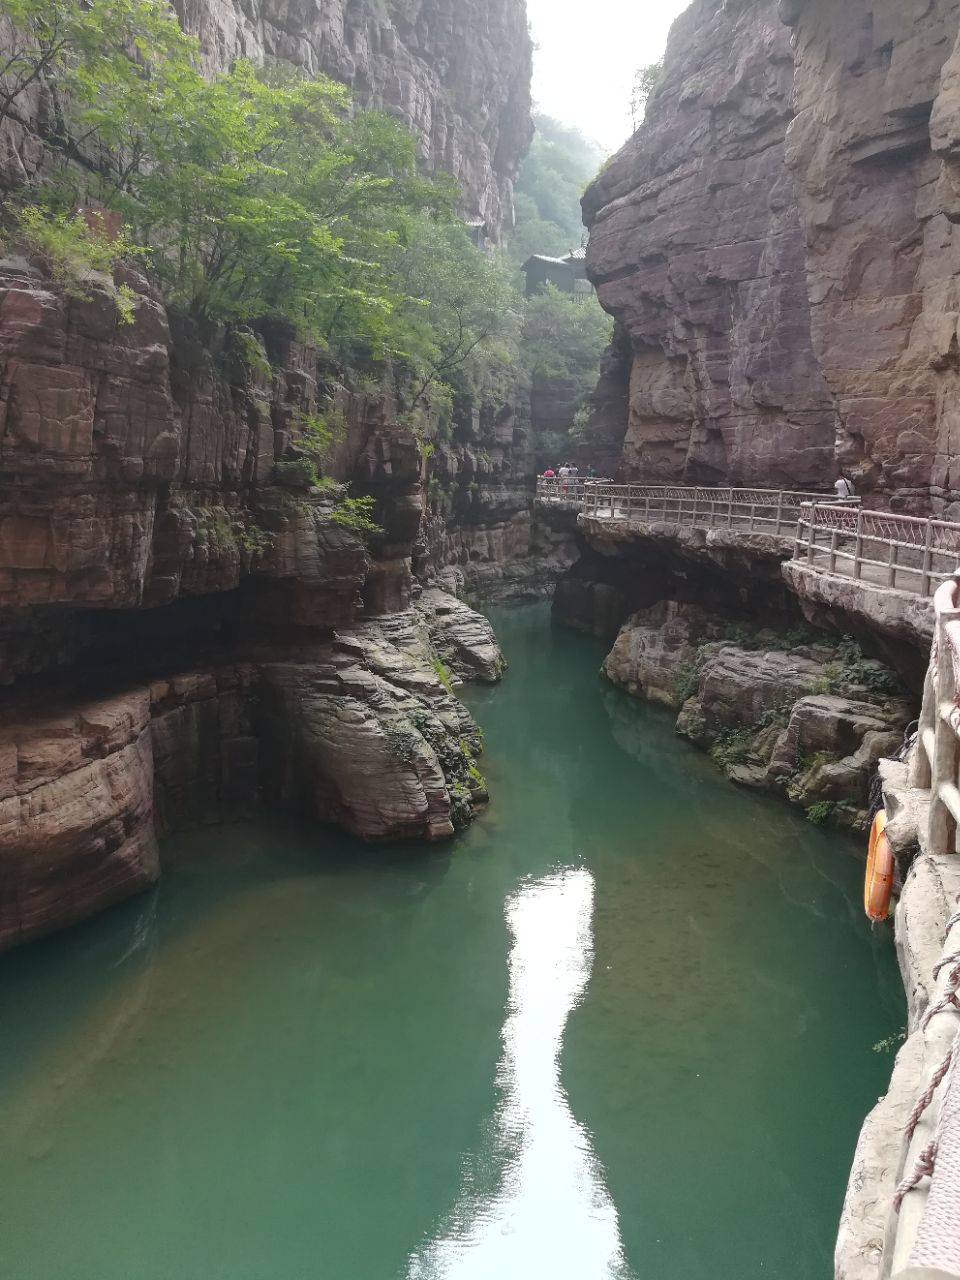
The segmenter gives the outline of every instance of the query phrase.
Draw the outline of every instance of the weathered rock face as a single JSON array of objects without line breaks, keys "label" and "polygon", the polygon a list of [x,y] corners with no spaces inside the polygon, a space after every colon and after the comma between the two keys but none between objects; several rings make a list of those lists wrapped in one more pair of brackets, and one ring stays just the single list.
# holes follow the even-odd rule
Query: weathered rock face
[{"label": "weathered rock face", "polygon": [[619,630],[613,646],[602,665],[602,672],[606,679],[631,694],[678,710],[688,696],[700,645],[717,637],[722,629],[713,618],[695,605],[687,605],[674,601],[663,601],[634,613]]},{"label": "weathered rock face", "polygon": [[[468,822],[476,805],[486,799],[485,787],[473,761],[483,745],[475,723],[447,688],[422,615],[411,611],[375,620],[337,635],[328,661],[315,664],[272,662],[263,666],[262,719],[267,759],[266,794],[273,803],[303,808],[324,822],[335,823],[366,839],[446,838]],[[501,658],[488,626],[475,614],[467,621],[477,646],[475,665]],[[434,598],[433,609],[471,614],[464,606]],[[473,653],[461,632],[462,654]]]},{"label": "weathered rock face", "polygon": [[488,623],[460,602],[432,590],[427,612],[408,610],[335,632],[328,641],[307,636],[297,643],[250,638],[251,656],[264,644],[271,656],[153,679],[119,693],[31,713],[15,706],[0,737],[0,950],[80,920],[151,885],[161,873],[156,836],[190,825],[233,819],[270,808],[296,812],[367,839],[443,839],[468,822],[488,796],[474,759],[483,748],[477,725],[452,693],[432,637],[457,656],[457,670],[488,681],[498,679],[504,663]]},{"label": "weathered rock face", "polygon": [[88,300],[66,299],[25,267],[10,268],[0,287],[0,682],[70,663],[105,643],[94,620],[99,610],[131,610],[226,595],[243,587],[251,616],[319,630],[351,624],[358,615],[408,609],[414,587],[410,560],[420,535],[424,458],[413,431],[389,422],[385,398],[335,393],[348,428],[333,461],[333,472],[376,501],[375,517],[383,530],[366,548],[358,535],[334,520],[334,492],[287,479],[293,422],[331,395],[315,353],[295,343],[276,341],[271,350],[276,373],[271,383],[235,366],[227,351],[201,344],[195,334],[169,329],[165,312],[137,277],[133,325],[119,329],[108,289],[91,289]]},{"label": "weathered rock face", "polygon": [[[267,321],[257,327],[272,374],[260,375],[221,329],[196,327],[166,311],[144,280],[122,269],[77,299],[55,288],[35,263],[0,261],[0,684],[10,685],[0,757],[0,946],[56,928],[151,883],[158,875],[156,836],[184,825],[245,815],[262,805],[295,809],[369,839],[443,838],[467,822],[487,794],[474,760],[481,737],[450,689],[460,678],[499,679],[503,659],[486,622],[458,601],[431,589],[421,611],[415,569],[428,561],[424,525],[425,452],[417,432],[398,423],[393,378],[379,369],[380,388],[350,392],[351,375]],[[530,138],[530,43],[523,0],[315,0],[296,11],[279,1],[184,0],[180,20],[199,37],[209,72],[239,57],[284,60],[347,82],[359,104],[396,114],[416,131],[424,170],[449,172],[461,185],[463,210],[494,241],[512,218],[512,182]],[[528,552],[532,537],[526,444],[511,406],[458,406],[463,438],[454,451],[466,506],[482,470],[484,518],[441,529],[437,568],[447,566],[457,539],[467,562],[497,563]],[[333,412],[347,427],[323,461],[325,475],[374,500],[377,530],[362,538],[336,504],[343,490],[319,484],[295,427],[314,411]],[[0,187],[15,186],[44,169],[44,91],[36,85],[0,135]],[[126,734],[98,729],[116,701],[138,709]],[[114,291],[121,282],[134,290],[133,324],[119,326]],[[81,685],[100,691],[90,705],[76,705]]]},{"label": "weathered rock face", "polygon": [[[329,523],[330,497],[276,486],[271,477],[290,437],[290,419],[313,409],[317,388],[306,349],[290,346],[273,387],[232,381],[229,358],[202,347],[195,337],[170,333],[165,312],[139,279],[133,324],[119,329],[114,305],[106,290],[91,290],[88,299],[67,298],[27,271],[0,277],[0,609],[58,605],[127,608],[235,589],[250,574],[298,582],[303,592],[321,591],[330,620],[349,620],[369,564],[358,539],[345,537]],[[365,455],[380,428],[376,419],[355,420],[352,433],[358,480],[375,481]],[[405,487],[419,519],[419,456],[414,442]],[[389,462],[380,468],[384,479],[396,469]]]},{"label": "weathered rock face", "polygon": [[800,618],[799,610],[781,578],[781,564],[793,551],[787,539],[759,533],[740,533],[721,528],[705,529],[652,522],[628,527],[582,515],[577,522],[579,558],[558,584],[553,605],[554,620],[611,639],[631,614],[668,600],[748,623],[759,617],[788,626]]},{"label": "weathered rock face", "polygon": [[429,588],[423,591],[417,608],[425,617],[433,651],[449,671],[458,679],[494,683],[499,680],[503,672],[503,656],[488,621],[456,598],[436,588]]},{"label": "weathered rock face", "polygon": [[954,473],[957,450],[957,279],[960,263],[955,224],[957,88],[953,71],[960,7],[954,0],[905,5],[893,0],[854,0],[839,6],[823,0],[783,5],[783,16],[793,27],[796,68],[795,111],[787,139],[786,161],[796,180],[806,240],[813,343],[819,366],[837,403],[838,455],[865,493],[889,495],[898,507],[923,511],[930,500],[954,514],[960,477]]},{"label": "weathered rock face", "polygon": [[400,117],[418,134],[423,165],[430,171],[452,173],[462,189],[465,215],[483,221],[492,239],[513,221],[513,184],[532,135],[530,91],[532,48],[524,0],[403,0],[385,5],[381,0],[310,0],[301,6],[285,0],[178,0],[176,5],[185,27],[198,35],[211,66],[223,66],[239,55],[253,60],[284,59],[313,73],[322,72],[349,85],[359,103]]},{"label": "weathered rock face", "polygon": [[784,139],[792,114],[793,63],[788,32],[780,21],[774,0],[719,6],[708,0],[696,0],[671,31],[663,79],[647,108],[647,120],[586,193],[583,205],[590,228],[588,271],[603,304],[629,339],[631,359],[607,370],[598,417],[607,432],[610,403],[617,404],[616,374],[629,377],[628,404],[622,462],[627,478],[659,482],[682,478],[810,487],[832,478],[834,408],[812,350],[803,243],[794,180],[784,165]]},{"label": "weathered rock face", "polygon": [[549,598],[558,579],[576,559],[574,511],[557,520],[552,510],[543,510],[534,504],[535,478],[533,435],[512,405],[495,409],[488,405],[457,423],[451,443],[438,442],[430,461],[429,498],[425,515],[423,555],[416,561],[419,574],[474,602],[484,603]]},{"label": "weathered rock face", "polygon": [[860,660],[854,668],[843,664],[835,647],[818,643],[798,644],[792,636],[754,629],[751,650],[722,639],[724,633],[747,632],[694,606],[665,602],[630,617],[602,666],[605,677],[630,693],[678,709],[677,731],[708,750],[733,782],[783,793],[794,805],[854,827],[864,825],[870,784],[880,758],[896,752],[911,714],[910,705],[893,676],[878,661]]},{"label": "weathered rock face", "polygon": [[[369,839],[443,838],[468,821],[486,791],[473,761],[480,735],[440,678],[499,679],[503,661],[487,623],[458,601],[432,590],[424,613],[410,608],[419,588],[410,568],[421,530],[423,453],[413,430],[388,422],[388,400],[334,391],[348,424],[333,465],[358,493],[372,496],[380,532],[368,540],[336,520],[334,492],[302,482],[290,457],[291,422],[329,395],[315,352],[273,336],[273,383],[234,368],[228,352],[168,325],[167,315],[137,278],[133,326],[119,331],[108,281],[84,300],[66,299],[24,265],[12,264],[0,284],[0,679],[17,687],[7,697],[4,760],[0,938],[10,944],[66,924],[151,883],[158,873],[155,836],[191,823],[243,816],[263,805],[295,809]],[[139,709],[128,736],[93,733],[118,697]],[[107,691],[92,708],[76,708],[73,691],[81,683]],[[69,709],[49,716],[52,698]]]},{"label": "weathered rock face", "polygon": [[903,5],[896,0],[752,0],[720,6],[696,0],[672,30],[662,82],[648,106],[646,122],[586,194],[585,211],[592,228],[587,264],[603,305],[616,316],[631,348],[610,363],[597,393],[595,424],[605,439],[618,412],[621,416],[622,459],[627,477],[650,480],[713,479],[818,488],[833,479],[836,460],[870,503],[919,512],[959,514],[957,365],[960,188],[958,0]]},{"label": "weathered rock face", "polygon": [[97,701],[85,702],[30,718],[0,731],[0,950],[81,919],[154,883],[160,871],[152,808],[153,772],[149,695],[144,689]]}]

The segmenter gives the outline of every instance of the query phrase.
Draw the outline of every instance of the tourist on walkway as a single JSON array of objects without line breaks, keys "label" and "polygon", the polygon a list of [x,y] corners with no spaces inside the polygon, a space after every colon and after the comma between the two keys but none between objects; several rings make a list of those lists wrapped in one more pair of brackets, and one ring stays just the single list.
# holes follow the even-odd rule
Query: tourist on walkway
[{"label": "tourist on walkway", "polygon": [[853,484],[845,474],[841,471],[835,483],[835,490],[838,498],[842,500],[849,499],[855,495],[855,490]]}]

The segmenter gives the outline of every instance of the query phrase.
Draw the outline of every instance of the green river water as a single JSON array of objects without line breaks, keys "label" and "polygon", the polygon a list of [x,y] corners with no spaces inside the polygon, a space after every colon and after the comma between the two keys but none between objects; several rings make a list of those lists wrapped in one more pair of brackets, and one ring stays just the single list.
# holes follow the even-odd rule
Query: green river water
[{"label": "green river water", "polygon": [[492,616],[512,667],[503,686],[465,693],[488,738],[484,765],[495,801],[471,831],[450,846],[368,849],[338,836],[270,822],[203,831],[169,842],[161,888],[64,935],[4,957],[0,966],[0,1276],[22,1280],[827,1280],[847,1172],[863,1116],[884,1089],[892,1061],[871,1048],[904,1021],[890,935],[870,932],[857,903],[863,866],[852,841],[814,827],[776,801],[725,784],[705,757],[674,737],[670,717],[603,687],[595,677],[604,646],[583,636],[551,631],[545,606],[494,612]]}]

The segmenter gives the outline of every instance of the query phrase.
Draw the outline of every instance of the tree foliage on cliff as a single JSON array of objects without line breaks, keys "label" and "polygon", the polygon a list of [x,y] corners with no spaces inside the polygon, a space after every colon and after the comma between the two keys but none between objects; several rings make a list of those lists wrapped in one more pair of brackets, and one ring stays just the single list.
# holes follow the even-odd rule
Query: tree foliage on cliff
[{"label": "tree foliage on cliff", "polygon": [[662,79],[664,66],[663,59],[637,69],[631,91],[630,108],[632,127],[635,133],[644,119],[647,104],[650,97],[654,92]]},{"label": "tree foliage on cliff", "polygon": [[[228,71],[209,80],[200,73],[197,44],[183,33],[163,0],[2,0],[0,11],[23,35],[7,60],[6,99],[9,108],[35,85],[43,85],[55,103],[59,123],[52,153],[61,159],[46,170],[44,180],[23,193],[31,247],[76,231],[77,252],[86,246],[73,211],[91,205],[118,212],[146,270],[168,301],[198,321],[243,325],[278,317],[345,360],[390,356],[408,362],[423,389],[475,370],[485,350],[494,362],[516,309],[498,263],[477,251],[454,222],[455,186],[448,178],[424,179],[417,171],[415,138],[403,125],[379,112],[354,112],[346,88],[324,77],[307,77],[284,65],[257,70],[241,59]],[[89,267],[103,269],[109,264],[91,240]]]},{"label": "tree foliage on cliff", "polygon": [[0,54],[0,124],[10,114],[22,114],[25,96],[42,86],[55,96],[55,113],[47,140],[54,145],[75,147],[78,141],[73,131],[83,110],[94,107],[101,98],[114,98],[128,90],[144,92],[152,79],[167,74],[190,57],[195,43],[183,34],[170,6],[148,0],[38,0],[2,0],[0,18],[7,18],[2,31],[7,46]]},{"label": "tree foliage on cliff", "polygon": [[561,380],[573,383],[576,396],[585,397],[595,384],[601,355],[610,341],[613,323],[593,296],[578,299],[549,285],[542,294],[528,300],[523,331],[522,356],[530,377],[551,380]]},{"label": "tree foliage on cliff", "polygon": [[398,316],[401,341],[405,344],[405,354],[417,373],[416,401],[422,399],[433,385],[441,382],[471,395],[492,391],[498,368],[505,370],[513,367],[520,330],[522,301],[505,263],[474,250],[463,228],[455,224],[438,224],[421,218],[399,261],[399,277],[407,300]]}]

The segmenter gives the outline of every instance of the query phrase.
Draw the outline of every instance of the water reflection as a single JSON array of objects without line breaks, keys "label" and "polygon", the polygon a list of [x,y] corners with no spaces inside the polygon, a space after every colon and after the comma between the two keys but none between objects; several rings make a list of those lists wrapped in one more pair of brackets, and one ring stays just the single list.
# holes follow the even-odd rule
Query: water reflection
[{"label": "water reflection", "polygon": [[566,868],[522,886],[505,904],[512,940],[509,964],[509,995],[496,1082],[501,1099],[481,1151],[466,1158],[457,1204],[437,1236],[410,1259],[408,1280],[526,1279],[535,1274],[557,1280],[629,1280],[617,1215],[587,1129],[574,1118],[560,1080],[560,1052],[567,1019],[587,991],[593,957],[592,924],[594,881],[587,869]]}]

